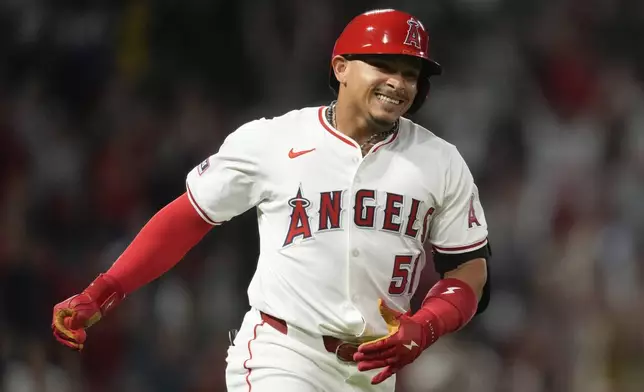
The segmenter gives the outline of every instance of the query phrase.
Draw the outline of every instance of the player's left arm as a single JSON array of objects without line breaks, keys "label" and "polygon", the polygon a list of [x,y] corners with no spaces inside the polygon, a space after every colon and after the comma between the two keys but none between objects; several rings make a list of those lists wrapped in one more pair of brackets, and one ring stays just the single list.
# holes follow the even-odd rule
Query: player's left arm
[{"label": "player's left arm", "polygon": [[354,356],[360,371],[385,368],[371,379],[373,384],[379,384],[413,361],[427,348],[442,336],[456,331],[467,325],[474,316],[484,310],[489,300],[488,262],[490,250],[487,238],[487,225],[473,177],[459,153],[454,149],[450,156],[446,176],[444,198],[431,224],[429,239],[432,245],[435,267],[441,278],[427,293],[419,310],[411,316],[391,309],[381,300],[379,305],[381,314],[388,326],[388,336],[361,345]]}]

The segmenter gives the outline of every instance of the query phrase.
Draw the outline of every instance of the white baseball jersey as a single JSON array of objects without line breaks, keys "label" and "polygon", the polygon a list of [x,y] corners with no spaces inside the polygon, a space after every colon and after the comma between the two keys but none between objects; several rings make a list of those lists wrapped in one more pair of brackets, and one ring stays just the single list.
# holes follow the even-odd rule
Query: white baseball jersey
[{"label": "white baseball jersey", "polygon": [[332,127],[325,118],[326,106],[293,111],[279,117],[252,121],[242,126],[228,136],[218,152],[193,169],[187,176],[187,189],[191,202],[202,217],[212,224],[220,224],[256,206],[260,237],[260,253],[257,268],[248,290],[251,306],[309,331],[348,339],[386,335],[387,329],[378,309],[377,298],[386,299],[389,305],[403,312],[407,311],[426,260],[423,244],[429,240],[436,251],[446,253],[465,253],[487,245],[487,227],[478,192],[469,169],[455,147],[409,120],[402,117],[397,131],[375,146],[363,157],[358,144]]}]

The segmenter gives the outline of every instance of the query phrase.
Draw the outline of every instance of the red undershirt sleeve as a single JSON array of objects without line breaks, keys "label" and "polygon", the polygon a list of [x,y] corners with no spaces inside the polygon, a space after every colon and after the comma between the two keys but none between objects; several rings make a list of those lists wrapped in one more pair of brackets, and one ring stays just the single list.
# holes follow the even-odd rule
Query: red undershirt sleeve
[{"label": "red undershirt sleeve", "polygon": [[191,204],[186,192],[156,213],[146,224],[123,253],[105,274],[117,280],[126,294],[130,293],[159,277],[176,265],[210,230],[213,226],[204,220]]}]

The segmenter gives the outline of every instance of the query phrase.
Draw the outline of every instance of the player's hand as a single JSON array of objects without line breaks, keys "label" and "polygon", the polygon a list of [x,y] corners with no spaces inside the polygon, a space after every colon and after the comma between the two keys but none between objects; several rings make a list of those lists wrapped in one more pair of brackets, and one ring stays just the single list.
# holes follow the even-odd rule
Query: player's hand
[{"label": "player's hand", "polygon": [[424,349],[434,343],[437,339],[433,333],[431,323],[425,325],[413,320],[405,314],[396,311],[388,307],[383,300],[379,300],[379,306],[380,312],[387,324],[389,333],[385,337],[360,345],[354,357],[360,371],[365,371],[380,368],[385,368],[371,379],[371,384],[379,384],[416,359]]},{"label": "player's hand", "polygon": [[123,293],[118,282],[106,275],[101,274],[91,285],[81,293],[73,296],[55,305],[53,311],[52,329],[54,337],[61,343],[66,346],[79,351],[84,347],[84,343],[87,337],[86,330],[101,319],[108,310],[116,306],[124,297]]}]

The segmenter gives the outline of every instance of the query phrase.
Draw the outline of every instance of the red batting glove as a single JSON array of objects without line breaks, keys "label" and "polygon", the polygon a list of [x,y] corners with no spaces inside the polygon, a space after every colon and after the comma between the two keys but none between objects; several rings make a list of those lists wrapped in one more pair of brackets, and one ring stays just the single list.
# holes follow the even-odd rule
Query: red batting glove
[{"label": "red batting glove", "polygon": [[78,351],[82,350],[87,336],[85,330],[97,322],[112,308],[122,301],[125,296],[119,283],[108,275],[101,274],[81,293],[71,297],[54,306],[52,328],[54,337],[62,344]]},{"label": "red batting glove", "polygon": [[390,308],[380,298],[379,303],[380,312],[387,324],[389,333],[385,337],[360,345],[353,358],[357,362],[359,371],[365,371],[380,368],[385,368],[371,379],[371,384],[377,384],[381,383],[407,365],[413,362],[421,353],[425,349],[435,342],[438,338],[431,321],[420,322],[403,313],[398,312]]},{"label": "red batting glove", "polygon": [[389,333],[385,337],[360,345],[354,359],[358,364],[358,369],[362,371],[385,367],[386,368],[372,379],[372,384],[377,384],[385,380],[405,366],[412,362],[419,356],[421,352],[432,344],[441,336],[458,330],[468,323],[476,313],[478,302],[477,296],[468,284],[458,279],[452,278],[446,278],[439,281],[431,288],[424,300],[420,309],[411,317],[393,310],[386,306],[383,301],[379,299],[379,306],[380,312],[387,324]]}]

